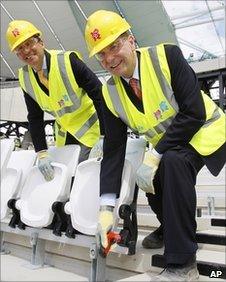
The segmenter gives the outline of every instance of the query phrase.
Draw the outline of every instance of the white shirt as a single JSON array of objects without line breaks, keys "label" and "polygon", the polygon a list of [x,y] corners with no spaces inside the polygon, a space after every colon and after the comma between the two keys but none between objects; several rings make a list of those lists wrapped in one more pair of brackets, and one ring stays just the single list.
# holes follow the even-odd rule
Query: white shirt
[{"label": "white shirt", "polygon": [[[46,57],[44,54],[43,61],[43,62],[41,70],[43,70],[45,76],[48,78],[48,73],[47,66]],[[34,70],[37,74],[37,71],[35,69]]]},{"label": "white shirt", "polygon": [[129,78],[127,78],[123,77],[123,78],[129,85],[129,80],[132,78],[137,79],[139,82],[140,78],[139,80],[139,75],[138,60],[136,55],[136,63],[133,75]]}]

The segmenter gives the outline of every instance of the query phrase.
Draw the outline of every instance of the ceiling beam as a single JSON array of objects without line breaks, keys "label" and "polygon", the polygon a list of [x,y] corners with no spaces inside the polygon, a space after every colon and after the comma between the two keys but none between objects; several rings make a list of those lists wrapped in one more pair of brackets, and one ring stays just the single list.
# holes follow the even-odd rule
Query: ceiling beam
[{"label": "ceiling beam", "polygon": [[214,26],[214,27],[218,40],[223,51],[224,53],[224,47],[221,40],[220,35],[216,26],[215,22],[213,18],[212,12],[210,8],[207,0],[205,0],[206,5],[208,9],[210,17]]},{"label": "ceiling beam", "polygon": [[[204,11],[195,12],[187,14],[184,14],[179,16],[175,16],[170,18],[172,22],[173,21],[177,21],[176,20],[188,18],[188,19],[185,20],[187,21],[199,17],[203,16],[204,15],[209,13],[209,11],[205,10],[206,11],[202,10]],[[214,11],[223,10],[226,8],[222,6],[221,7],[217,7],[210,10]],[[177,23],[179,24],[183,23],[182,21],[181,23]]]},{"label": "ceiling beam", "polygon": [[65,50],[65,49],[63,45],[55,32],[51,26],[49,22],[45,16],[35,0],[32,0],[33,3],[35,7],[36,8],[43,19],[45,23],[49,29],[50,31],[53,35],[59,45],[64,52]]},{"label": "ceiling beam", "polygon": [[217,57],[216,55],[198,46],[194,44],[179,37],[177,37],[180,43],[185,45],[189,47],[202,53],[206,53],[212,56],[213,57]]},{"label": "ceiling beam", "polygon": [[2,53],[0,51],[0,56],[3,61],[6,65],[8,69],[9,69],[12,74],[15,79],[16,77],[16,76],[14,72],[10,66],[7,61],[4,57]]},{"label": "ceiling beam", "polygon": [[[119,4],[117,0],[113,0],[115,6],[117,10],[123,19],[124,18],[126,21],[126,17],[122,10],[122,9]],[[135,35],[132,30],[133,29],[129,29],[129,31],[134,37],[136,39],[135,44],[136,44],[136,48],[139,48],[139,43],[138,43]]]},{"label": "ceiling beam", "polygon": [[85,20],[87,21],[88,18],[87,17],[85,13],[82,9],[78,2],[78,1],[75,0],[73,1],[77,7],[79,11],[82,15]]},{"label": "ceiling beam", "polygon": [[0,3],[0,4],[2,8],[11,20],[14,20],[13,16],[11,15],[2,3]]},{"label": "ceiling beam", "polygon": [[[199,25],[197,26],[204,24],[212,22],[212,19],[208,19],[210,20],[205,20],[205,21],[187,24],[181,25],[181,26],[178,24],[180,26],[174,25],[177,30],[180,29],[182,29],[188,27],[195,26]],[[224,20],[224,17],[218,17],[220,18],[215,18],[214,20],[215,22],[218,21]]]}]

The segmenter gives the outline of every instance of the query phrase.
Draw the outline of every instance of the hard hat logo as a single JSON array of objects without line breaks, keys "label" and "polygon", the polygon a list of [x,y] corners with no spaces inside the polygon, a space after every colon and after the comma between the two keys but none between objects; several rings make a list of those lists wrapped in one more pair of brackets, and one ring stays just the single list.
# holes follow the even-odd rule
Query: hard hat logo
[{"label": "hard hat logo", "polygon": [[15,37],[19,36],[20,34],[19,30],[16,28],[13,30],[12,29],[12,33],[14,36]]},{"label": "hard hat logo", "polygon": [[102,38],[101,37],[101,36],[98,29],[94,29],[93,33],[92,31],[91,34],[91,35],[94,40],[95,41]]}]

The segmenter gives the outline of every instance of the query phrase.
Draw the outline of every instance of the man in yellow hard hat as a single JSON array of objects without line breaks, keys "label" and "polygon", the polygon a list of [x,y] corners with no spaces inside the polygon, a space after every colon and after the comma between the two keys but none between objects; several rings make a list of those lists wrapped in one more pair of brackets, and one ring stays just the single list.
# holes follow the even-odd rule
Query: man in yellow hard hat
[{"label": "man in yellow hard hat", "polygon": [[94,73],[83,63],[80,56],[77,52],[71,51],[47,50],[41,37],[42,33],[30,22],[23,20],[15,20],[10,22],[6,34],[10,50],[26,65],[19,69],[19,81],[23,91],[28,113],[29,128],[34,146],[38,156],[39,161],[38,166],[47,181],[51,180],[54,176],[54,172],[47,149],[43,115],[45,111],[54,116],[55,120],[55,129],[56,145],[61,146],[68,144],[79,144],[81,148],[79,162],[87,159],[90,151],[94,144],[98,141],[100,134],[100,124],[102,133],[103,133],[102,113],[100,101],[101,87],[101,83]]},{"label": "man in yellow hard hat", "polygon": [[206,95],[200,91],[199,85],[196,75],[185,60],[179,47],[172,44],[162,44],[145,48],[136,49],[134,37],[129,33],[130,25],[115,12],[100,10],[95,12],[88,18],[85,31],[86,42],[91,56],[96,56],[104,69],[113,75],[103,87],[103,111],[105,130],[103,159],[101,164],[100,185],[101,200],[97,235],[103,248],[107,245],[107,234],[113,227],[113,211],[116,199],[120,193],[121,178],[124,161],[127,138],[127,126],[139,135],[144,135],[152,146],[145,158],[144,163],[137,171],[137,185],[145,191],[149,204],[160,222],[160,227],[144,239],[142,243],[145,248],[157,248],[165,245],[164,255],[166,262],[166,269],[160,274],[154,277],[154,281],[196,281],[199,275],[196,263],[196,252],[198,247],[196,240],[196,198],[195,187],[197,173],[205,164],[213,175],[218,175],[225,163],[225,117],[223,111]]}]

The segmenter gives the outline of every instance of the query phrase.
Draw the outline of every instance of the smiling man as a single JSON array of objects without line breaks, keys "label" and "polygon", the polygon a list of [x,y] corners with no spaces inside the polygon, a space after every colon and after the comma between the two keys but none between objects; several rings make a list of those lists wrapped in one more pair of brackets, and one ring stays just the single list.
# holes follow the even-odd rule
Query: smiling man
[{"label": "smiling man", "polygon": [[166,262],[166,269],[152,280],[156,281],[196,281],[199,275],[196,263],[196,253],[198,246],[196,240],[196,196],[195,187],[197,173],[205,164],[213,175],[217,176],[225,163],[226,154],[225,137],[225,117],[222,110],[206,95],[200,91],[197,77],[184,58],[180,49],[176,45],[166,44],[136,49],[134,37],[129,33],[130,26],[127,21],[114,12],[101,10],[95,12],[88,18],[85,31],[86,42],[91,56],[96,56],[104,69],[113,75],[103,87],[103,112],[105,128],[105,135],[103,147],[103,159],[101,165],[100,185],[101,201],[97,237],[103,247],[107,244],[106,235],[113,227],[113,211],[116,199],[120,193],[121,179],[124,162],[128,127],[137,134],[144,135],[152,147],[143,164],[137,171],[137,185],[145,191],[149,204],[160,222],[160,227],[144,239],[142,244],[146,248],[159,248],[165,245],[164,253]]},{"label": "smiling man", "polygon": [[94,144],[98,141],[100,134],[100,126],[103,134],[101,102],[101,84],[99,80],[95,75],[82,61],[79,54],[73,51],[47,50],[41,37],[41,32],[32,23],[22,20],[15,20],[9,23],[6,35],[10,50],[26,65],[19,70],[19,81],[23,91],[28,113],[29,128],[34,146],[38,156],[39,162],[39,167],[46,180],[51,180],[54,176],[54,171],[51,165],[51,160],[48,154],[45,136],[44,121],[44,112],[47,112],[55,117],[55,129],[56,145],[61,146],[68,144],[79,144],[81,148],[79,162],[87,159],[90,151]]}]

